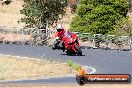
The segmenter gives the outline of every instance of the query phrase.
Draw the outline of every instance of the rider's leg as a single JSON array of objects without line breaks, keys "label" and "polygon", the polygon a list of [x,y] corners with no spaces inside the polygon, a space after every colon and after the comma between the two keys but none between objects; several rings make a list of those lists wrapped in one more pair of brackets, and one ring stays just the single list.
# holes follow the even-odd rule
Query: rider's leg
[{"label": "rider's leg", "polygon": [[52,48],[54,50],[55,50],[57,46],[60,42],[56,40],[53,45]]}]

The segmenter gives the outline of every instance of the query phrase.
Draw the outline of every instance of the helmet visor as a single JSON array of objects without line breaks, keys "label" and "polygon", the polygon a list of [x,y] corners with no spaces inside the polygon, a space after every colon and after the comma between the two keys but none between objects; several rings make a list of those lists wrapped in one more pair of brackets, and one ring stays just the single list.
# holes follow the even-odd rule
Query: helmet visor
[{"label": "helmet visor", "polygon": [[61,32],[63,30],[61,29],[57,29],[58,32]]}]

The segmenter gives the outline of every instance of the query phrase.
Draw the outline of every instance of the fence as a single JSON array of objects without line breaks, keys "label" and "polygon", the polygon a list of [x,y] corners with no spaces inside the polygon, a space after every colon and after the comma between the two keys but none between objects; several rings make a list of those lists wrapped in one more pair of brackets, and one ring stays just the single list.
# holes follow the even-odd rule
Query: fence
[{"label": "fence", "polygon": [[77,34],[81,41],[86,42],[92,43],[91,44],[92,46],[87,45],[89,44],[85,45],[87,44],[84,45],[90,47],[95,48],[100,48],[111,49],[126,50],[131,50],[132,48],[132,36],[123,36],[109,35],[96,34],[84,33],[75,32],[73,33]]},{"label": "fence", "polygon": [[45,29],[40,29],[36,31],[36,30],[32,28],[28,29],[14,29],[14,28],[12,29],[0,28],[0,43],[11,44],[25,44],[40,45],[45,45],[47,40],[48,38],[49,40],[51,33],[52,35],[52,31],[48,30],[47,32]]},{"label": "fence", "polygon": [[26,31],[27,30],[18,29],[20,30],[16,29],[3,29],[5,28],[2,29],[1,27],[0,32],[0,39],[1,43],[8,43],[6,44],[15,43],[19,43],[23,42],[30,41],[30,35],[28,30]]},{"label": "fence", "polygon": [[[132,48],[132,36],[122,36],[110,35],[94,34],[86,33],[72,32],[76,34],[77,34],[81,41],[82,41],[82,45],[81,43],[82,47],[83,45],[88,47],[97,48],[113,49],[124,50],[131,50]],[[10,30],[0,29],[0,43],[9,43],[7,44],[11,43],[26,44],[43,45],[47,44],[47,39],[49,39],[52,34],[53,36],[54,31],[51,31],[49,28],[47,33],[46,34],[46,30],[42,29],[38,29],[40,30],[36,32],[36,30],[34,33],[34,29],[20,29],[19,31],[14,30]]]}]

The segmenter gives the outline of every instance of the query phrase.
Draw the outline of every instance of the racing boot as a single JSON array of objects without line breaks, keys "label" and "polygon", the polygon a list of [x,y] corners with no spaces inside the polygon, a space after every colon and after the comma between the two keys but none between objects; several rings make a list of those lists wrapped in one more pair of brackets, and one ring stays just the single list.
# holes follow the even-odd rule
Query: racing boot
[{"label": "racing boot", "polygon": [[54,51],[56,49],[54,45],[53,44],[52,48]]}]

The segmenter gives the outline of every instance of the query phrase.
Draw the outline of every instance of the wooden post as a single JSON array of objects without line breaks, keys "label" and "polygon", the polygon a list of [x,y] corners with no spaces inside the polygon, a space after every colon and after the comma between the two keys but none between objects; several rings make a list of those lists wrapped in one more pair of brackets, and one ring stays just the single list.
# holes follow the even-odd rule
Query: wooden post
[{"label": "wooden post", "polygon": [[97,48],[95,45],[95,37],[96,35],[94,33],[93,44],[93,48]]}]

